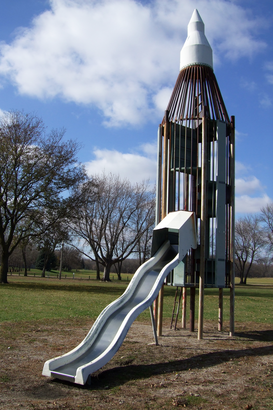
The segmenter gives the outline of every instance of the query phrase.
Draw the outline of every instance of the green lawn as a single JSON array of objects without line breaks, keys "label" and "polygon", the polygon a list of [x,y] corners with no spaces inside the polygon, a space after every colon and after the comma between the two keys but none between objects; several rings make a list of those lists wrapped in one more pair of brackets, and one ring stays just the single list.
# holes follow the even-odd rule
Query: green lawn
[{"label": "green lawn", "polygon": [[[26,277],[13,275],[8,277],[9,285],[0,285],[0,298],[1,302],[0,317],[0,322],[7,321],[15,321],[49,319],[62,319],[84,317],[95,319],[104,307],[117,298],[124,292],[132,275],[124,274],[121,281],[115,280],[110,283],[99,282],[94,280],[95,272],[75,272],[75,280],[72,276],[59,280],[54,276],[44,278],[31,276]],[[273,323],[273,277],[261,280],[250,279],[247,286],[236,286],[235,307],[235,321],[251,321],[259,323]],[[204,319],[217,321],[218,309],[218,289],[205,289]],[[174,299],[175,288],[165,286],[164,295],[164,318],[170,318],[171,316]],[[229,289],[224,289],[224,321],[229,319]],[[149,319],[149,311],[147,310],[139,316],[140,321]],[[196,318],[198,311],[198,289],[196,295]],[[188,297],[187,316],[189,316],[189,299]]]}]

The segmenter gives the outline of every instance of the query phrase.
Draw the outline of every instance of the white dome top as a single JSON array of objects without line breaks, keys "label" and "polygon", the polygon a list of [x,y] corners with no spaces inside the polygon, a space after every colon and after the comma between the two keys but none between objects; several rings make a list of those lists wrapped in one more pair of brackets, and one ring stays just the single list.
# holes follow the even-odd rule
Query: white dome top
[{"label": "white dome top", "polygon": [[188,25],[188,35],[186,40],[181,50],[180,55],[180,71],[184,68],[188,66],[195,65],[205,65],[210,66],[213,70],[213,60],[212,49],[205,35],[205,29],[204,24],[197,9],[195,9],[193,13],[190,21]]}]

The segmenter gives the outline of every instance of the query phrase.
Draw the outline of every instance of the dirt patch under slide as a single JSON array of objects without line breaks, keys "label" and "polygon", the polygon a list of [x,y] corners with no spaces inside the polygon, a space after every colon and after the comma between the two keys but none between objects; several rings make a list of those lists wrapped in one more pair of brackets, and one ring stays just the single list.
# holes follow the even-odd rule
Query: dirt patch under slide
[{"label": "dirt patch under slide", "polygon": [[92,323],[85,319],[75,319],[68,321],[45,321],[17,323],[1,323],[0,328],[0,406],[1,410],[21,409],[64,409],[68,410],[83,409],[171,409],[176,407],[194,409],[215,410],[234,409],[273,410],[273,333],[272,326],[252,323],[236,324],[236,335],[230,338],[227,332],[217,332],[211,323],[205,323],[204,338],[198,342],[196,332],[192,333],[186,330],[170,330],[168,321],[163,324],[163,336],[159,338],[159,346],[155,346],[151,325],[147,323],[135,322],[129,332],[121,348],[112,360],[92,376],[91,386],[80,386],[54,379],[47,378],[41,375],[43,364],[46,360],[67,352],[73,348],[85,337]]}]

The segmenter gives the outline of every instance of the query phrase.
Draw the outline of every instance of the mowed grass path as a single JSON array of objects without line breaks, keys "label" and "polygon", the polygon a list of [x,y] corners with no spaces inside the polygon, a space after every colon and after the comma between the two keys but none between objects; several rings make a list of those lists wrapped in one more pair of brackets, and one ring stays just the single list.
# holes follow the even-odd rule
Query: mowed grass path
[{"label": "mowed grass path", "polygon": [[[94,320],[106,306],[121,295],[125,290],[129,282],[127,278],[132,276],[124,274],[122,281],[115,281],[107,283],[89,279],[87,274],[85,279],[59,279],[48,278],[9,276],[9,285],[0,285],[0,322],[32,321],[46,319],[64,319],[84,317]],[[273,323],[273,278],[259,279],[250,279],[247,286],[236,286],[235,307],[235,321],[242,322]],[[204,319],[217,321],[218,309],[218,289],[205,289]],[[171,318],[174,299],[175,288],[165,286],[164,294],[164,318]],[[224,321],[229,320],[229,289],[224,289]],[[149,320],[149,311],[147,310],[139,316],[138,320]],[[198,289],[196,295],[196,318],[198,310]],[[189,297],[187,307],[187,316],[189,316]]]}]

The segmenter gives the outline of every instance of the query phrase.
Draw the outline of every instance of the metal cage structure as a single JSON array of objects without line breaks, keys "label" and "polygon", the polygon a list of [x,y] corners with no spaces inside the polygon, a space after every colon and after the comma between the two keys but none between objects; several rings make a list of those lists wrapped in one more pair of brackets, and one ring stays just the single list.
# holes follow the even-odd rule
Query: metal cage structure
[{"label": "metal cage structure", "polygon": [[[211,66],[201,63],[191,63],[182,68],[179,74],[163,119],[158,130],[158,154],[156,222],[158,222],[170,212],[181,210],[193,211],[196,215],[198,238],[198,246],[196,250],[189,251],[187,256],[173,272],[167,277],[167,283],[171,285],[191,288],[191,298],[194,298],[195,289],[199,287],[199,308],[198,337],[202,339],[203,331],[203,311],[204,287],[214,287],[219,288],[219,319],[222,323],[222,288],[230,288],[230,333],[233,334],[234,330],[234,224],[235,137],[235,121],[234,117],[229,118],[215,75]],[[160,319],[162,299],[159,304],[158,319],[159,335],[162,324]],[[200,15],[195,10],[195,27],[201,20]],[[192,30],[193,25],[192,20],[189,24]]]},{"label": "metal cage structure", "polygon": [[200,270],[204,269],[204,286],[217,287],[229,287],[233,268],[233,231],[234,197],[234,117],[229,120],[225,106],[214,74],[209,67],[195,66],[180,72],[179,76],[163,120],[159,127],[158,134],[158,169],[157,192],[157,219],[161,220],[169,212],[180,210],[194,211],[196,215],[199,238],[198,250],[192,252],[184,263],[172,276],[168,281],[174,285],[191,286],[197,286],[199,282]]}]

